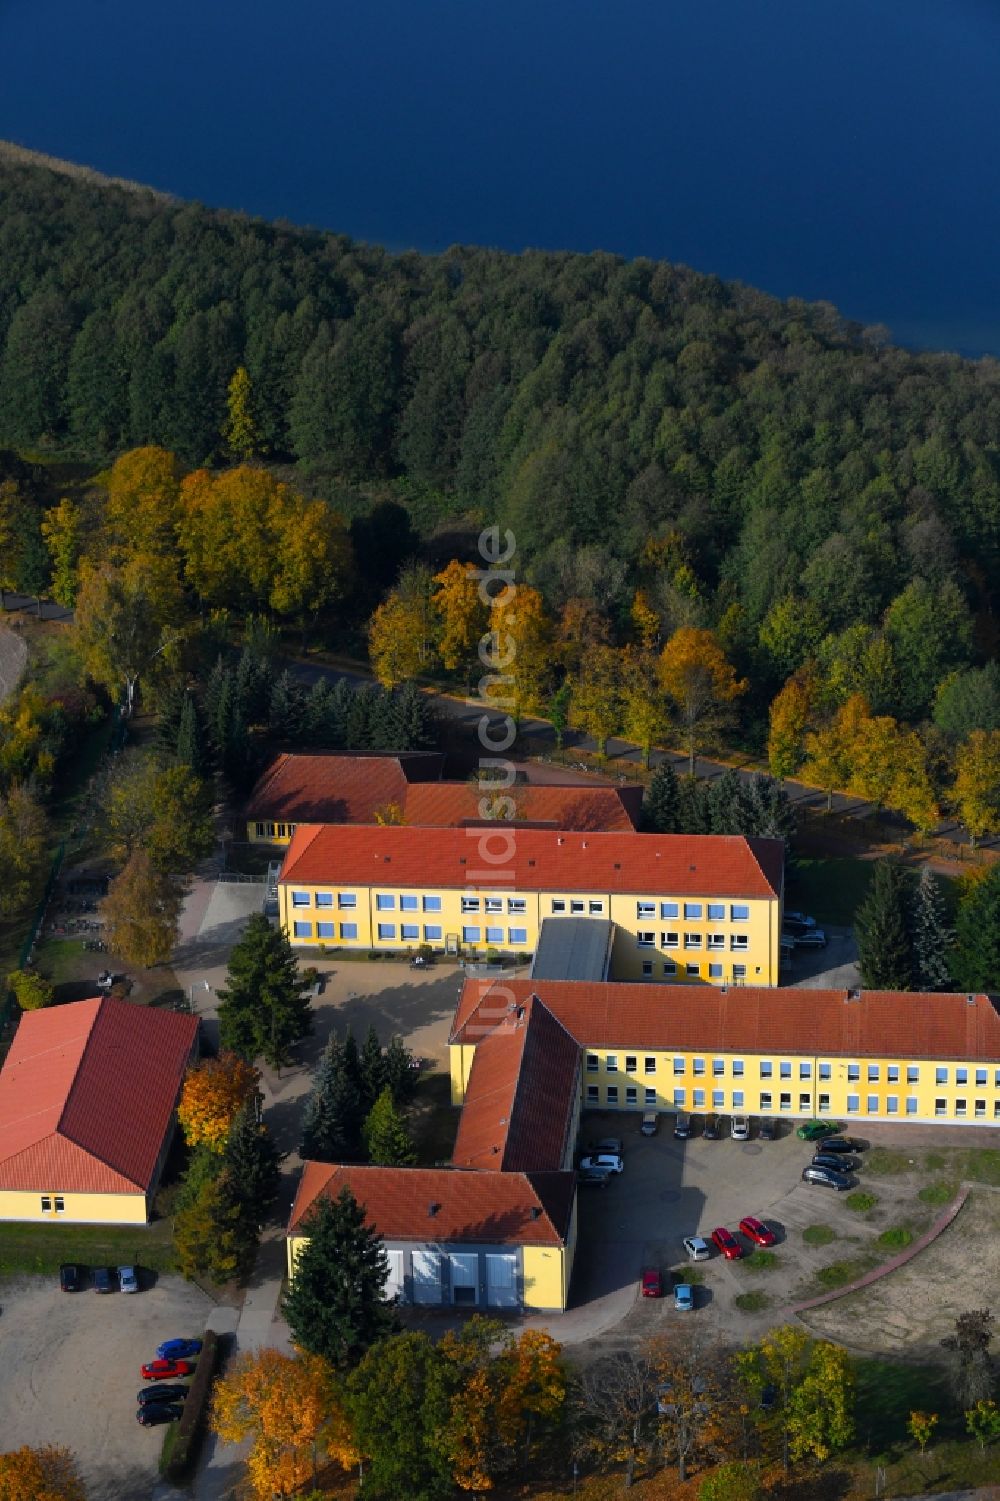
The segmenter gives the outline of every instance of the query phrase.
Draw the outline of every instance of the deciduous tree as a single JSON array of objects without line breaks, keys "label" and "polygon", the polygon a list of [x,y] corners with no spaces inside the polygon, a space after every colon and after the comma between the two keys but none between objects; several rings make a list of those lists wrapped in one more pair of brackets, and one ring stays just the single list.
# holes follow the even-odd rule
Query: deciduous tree
[{"label": "deciduous tree", "polygon": [[109,950],[127,962],[146,968],[168,961],[176,942],[183,895],[174,878],[158,869],[144,850],[138,849],[130,857],[123,870],[110,884],[108,894],[100,904]]},{"label": "deciduous tree", "polygon": [[702,1479],[698,1493],[698,1501],[759,1501],[764,1494],[760,1465],[754,1461],[738,1460],[725,1463]]},{"label": "deciduous tree", "polygon": [[993,1399],[987,1398],[976,1402],[974,1406],[965,1411],[966,1430],[979,1444],[981,1451],[985,1452],[986,1446],[1000,1439],[1000,1410]]},{"label": "deciduous tree", "polygon": [[941,1341],[942,1346],[948,1353],[953,1389],[960,1408],[967,1409],[992,1396],[995,1377],[994,1362],[990,1351],[995,1320],[989,1308],[965,1311],[956,1321],[954,1334]]},{"label": "deciduous tree", "polygon": [[636,743],[642,752],[644,768],[649,769],[652,747],[668,733],[669,717],[657,678],[655,658],[631,648],[626,648],[619,655],[620,726],[623,737]]},{"label": "deciduous tree", "polygon": [[611,646],[597,645],[583,657],[578,674],[573,680],[569,712],[570,725],[590,736],[595,741],[598,755],[605,756],[608,740],[620,726],[622,714],[621,691],[621,665],[619,652]]},{"label": "deciduous tree", "polygon": [[85,561],[81,568],[73,631],[76,647],[91,678],[113,693],[121,693],[125,715],[131,714],[139,676],[156,680],[159,661],[173,639],[170,630],[170,614],[147,580],[130,580],[122,571],[107,564],[93,564]]},{"label": "deciduous tree", "polygon": [[928,1445],[939,1422],[939,1415],[921,1410],[911,1410],[907,1423],[907,1430],[913,1440],[918,1444],[921,1454],[925,1453]]},{"label": "deciduous tree", "polygon": [[748,687],[747,681],[739,679],[711,630],[682,627],[668,641],[659,659],[658,670],[663,691],[674,707],[679,725],[686,739],[689,759],[689,774],[693,775],[696,751],[706,738],[732,719],[732,704]]},{"label": "deciduous tree", "polygon": [[404,1496],[414,1501],[449,1501],[455,1486],[452,1467],[443,1438],[449,1423],[454,1376],[442,1351],[422,1332],[410,1331],[381,1341],[368,1350],[348,1379],[346,1401],[360,1451],[365,1455],[365,1488],[376,1501],[395,1501]]},{"label": "deciduous tree", "polygon": [[552,675],[552,626],[539,591],[525,585],[518,585],[511,599],[503,592],[494,600],[490,615],[490,630],[493,634],[493,652],[498,682],[483,695],[487,703],[508,712],[516,723],[526,712],[543,710]]},{"label": "deciduous tree", "polygon": [[18,969],[7,975],[7,986],[14,992],[15,998],[21,1011],[31,1011],[44,1008],[50,1005],[54,996],[54,989],[51,983],[32,969]]},{"label": "deciduous tree", "polygon": [[75,604],[78,582],[78,569],[83,537],[83,513],[80,507],[68,498],[62,498],[58,504],[45,512],[41,524],[41,532],[51,560],[52,571],[51,588],[53,600],[71,610]]},{"label": "deciduous tree", "polygon": [[204,1145],[217,1154],[223,1153],[233,1123],[245,1104],[256,1102],[260,1096],[260,1073],[252,1064],[224,1049],[217,1058],[206,1058],[190,1066],[184,1080],[177,1114],[187,1145],[193,1148]]},{"label": "deciduous tree", "polygon": [[3,1501],[86,1501],[86,1489],[77,1467],[76,1459],[67,1448],[52,1445],[34,1448],[27,1446],[0,1454],[0,1496]]},{"label": "deciduous tree", "polygon": [[1000,831],[1000,730],[987,731],[975,729],[955,752],[955,781],[950,793],[958,815],[967,828],[973,847],[983,836]]},{"label": "deciduous tree", "polygon": [[583,1368],[579,1380],[578,1401],[583,1425],[580,1447],[605,1463],[623,1465],[625,1490],[631,1488],[637,1466],[651,1454],[656,1438],[656,1404],[658,1377],[656,1367],[648,1352],[628,1350],[600,1357]]},{"label": "deciduous tree", "polygon": [[407,599],[394,590],[375,611],[368,626],[368,644],[369,656],[377,681],[385,688],[392,689],[409,680],[417,678],[429,666],[429,648],[426,636],[426,611],[422,601],[413,598]]},{"label": "deciduous tree", "polygon": [[702,1332],[689,1328],[649,1341],[649,1354],[658,1378],[658,1429],[666,1454],[676,1462],[680,1483],[686,1482],[689,1465],[700,1457],[705,1458],[713,1453],[721,1434],[720,1414],[721,1394],[718,1387],[718,1373],[723,1368],[719,1353],[711,1349]]},{"label": "deciduous tree", "polygon": [[249,920],[243,934],[231,952],[226,987],[218,992],[221,1044],[249,1061],[260,1056],[274,1069],[287,1065],[291,1047],[312,1030],[311,1004],[303,989],[296,960],[286,937],[263,916],[255,913]]},{"label": "deciduous tree", "polygon": [[470,674],[475,664],[478,644],[487,629],[489,612],[480,595],[477,572],[471,565],[452,560],[433,580],[436,590],[431,599],[432,608],[440,621],[437,648],[443,666],[450,672],[464,667]]},{"label": "deciduous tree", "polygon": [[345,1186],[337,1198],[319,1198],[301,1229],[307,1240],[298,1254],[293,1278],[284,1298],[284,1311],[295,1345],[325,1358],[333,1367],[342,1368],[355,1364],[372,1345],[394,1331],[397,1323],[393,1300],[386,1298],[385,1287],[389,1266],[381,1237],[365,1221],[364,1210]]},{"label": "deciduous tree", "polygon": [[0,884],[0,917],[9,917],[20,913],[40,891],[45,871],[50,838],[49,820],[39,802],[25,786],[15,785],[9,788],[5,797],[0,797],[0,868],[4,872]]},{"label": "deciduous tree", "polygon": [[175,455],[162,447],[146,446],[127,451],[115,461],[108,475],[106,521],[112,546],[112,560],[120,564],[135,554],[167,558],[174,562],[176,554],[175,528],[177,523],[180,479],[180,466]]},{"label": "deciduous tree", "polygon": [[813,714],[816,693],[815,680],[811,672],[801,671],[789,678],[771,704],[769,715],[768,760],[770,771],[777,778],[784,779],[794,774],[803,760],[805,736]]}]

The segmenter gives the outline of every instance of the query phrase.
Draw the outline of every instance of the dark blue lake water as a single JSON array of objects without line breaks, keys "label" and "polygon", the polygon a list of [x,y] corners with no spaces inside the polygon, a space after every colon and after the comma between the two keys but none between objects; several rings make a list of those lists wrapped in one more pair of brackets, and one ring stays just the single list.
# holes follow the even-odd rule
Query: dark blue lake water
[{"label": "dark blue lake water", "polygon": [[1000,353],[1000,0],[350,0],[0,0],[0,137],[211,203],[323,226],[390,245],[435,250],[457,241],[617,252],[678,260],[785,295],[830,299],[852,318],[886,323],[901,342]]}]

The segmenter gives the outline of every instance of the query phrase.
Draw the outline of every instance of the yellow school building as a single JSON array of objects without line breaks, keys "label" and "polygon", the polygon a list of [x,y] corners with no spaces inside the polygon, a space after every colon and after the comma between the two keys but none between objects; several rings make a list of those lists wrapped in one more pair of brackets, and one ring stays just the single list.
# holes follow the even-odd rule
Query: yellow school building
[{"label": "yellow school building", "polygon": [[782,841],[731,836],[696,836],[567,831],[498,824],[451,828],[314,825],[299,826],[286,853],[278,883],[280,922],[293,947],[407,953],[425,945],[435,951],[467,956],[534,953],[544,920],[562,917],[591,918],[616,924],[610,971],[615,979],[706,985],[778,985],[784,857]]}]

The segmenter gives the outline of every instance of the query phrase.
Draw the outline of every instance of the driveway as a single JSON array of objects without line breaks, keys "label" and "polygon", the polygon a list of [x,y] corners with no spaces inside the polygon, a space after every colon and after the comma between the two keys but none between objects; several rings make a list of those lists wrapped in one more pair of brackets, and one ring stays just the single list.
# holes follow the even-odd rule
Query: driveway
[{"label": "driveway", "polygon": [[213,1308],[210,1298],[179,1277],[165,1276],[137,1295],[96,1295],[89,1288],[71,1296],[60,1292],[56,1278],[13,1278],[0,1281],[2,1339],[0,1369],[0,1433],[6,1451],[25,1445],[63,1444],[77,1456],[90,1501],[148,1501],[156,1480],[163,1428],[143,1429],[135,1419],[140,1364],[154,1358],[155,1346],[168,1337],[200,1335]]},{"label": "driveway", "polygon": [[824,922],[822,926],[827,938],[827,946],[823,949],[796,948],[793,954],[782,962],[781,985],[808,988],[850,989],[861,985],[856,936],[852,928],[831,925]]}]

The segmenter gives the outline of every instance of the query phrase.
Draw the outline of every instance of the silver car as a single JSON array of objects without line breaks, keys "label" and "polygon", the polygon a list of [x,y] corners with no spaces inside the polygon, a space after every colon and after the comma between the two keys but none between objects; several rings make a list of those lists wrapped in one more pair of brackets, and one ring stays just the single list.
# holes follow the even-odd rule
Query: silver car
[{"label": "silver car", "polygon": [[619,1174],[623,1171],[623,1159],[619,1155],[608,1153],[602,1153],[582,1158],[579,1164],[581,1172],[600,1171]]},{"label": "silver car", "polygon": [[689,1259],[696,1262],[709,1259],[711,1255],[709,1244],[702,1237],[693,1236],[684,1238],[683,1244]]}]

